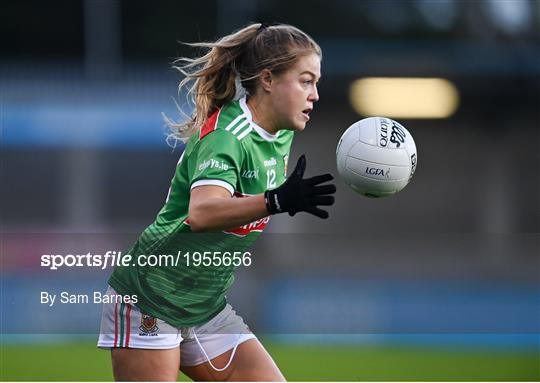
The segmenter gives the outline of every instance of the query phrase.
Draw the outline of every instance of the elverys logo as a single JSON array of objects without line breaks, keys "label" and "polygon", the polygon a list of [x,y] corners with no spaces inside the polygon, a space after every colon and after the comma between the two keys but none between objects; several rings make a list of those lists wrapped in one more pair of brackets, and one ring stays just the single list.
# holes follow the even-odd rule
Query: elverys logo
[{"label": "elverys logo", "polygon": [[213,168],[223,170],[225,171],[229,169],[229,165],[223,162],[224,161],[219,161],[212,158],[213,159],[204,160],[198,167],[198,171],[202,171],[208,168]]}]

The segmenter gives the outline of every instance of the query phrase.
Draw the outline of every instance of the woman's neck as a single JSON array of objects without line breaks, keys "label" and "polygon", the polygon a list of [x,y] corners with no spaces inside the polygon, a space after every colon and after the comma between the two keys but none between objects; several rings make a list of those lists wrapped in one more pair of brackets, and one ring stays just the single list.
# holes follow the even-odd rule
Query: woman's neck
[{"label": "woman's neck", "polygon": [[254,123],[255,123],[270,134],[274,135],[280,130],[276,127],[277,125],[270,116],[271,116],[271,110],[267,108],[268,103],[262,102],[255,97],[249,97],[246,101],[246,105],[247,105],[252,115],[252,119]]}]

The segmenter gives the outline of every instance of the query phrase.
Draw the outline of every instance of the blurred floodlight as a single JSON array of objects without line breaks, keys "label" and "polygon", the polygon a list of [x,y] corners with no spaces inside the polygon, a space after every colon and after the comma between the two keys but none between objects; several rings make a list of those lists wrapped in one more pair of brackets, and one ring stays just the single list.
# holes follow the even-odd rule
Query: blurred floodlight
[{"label": "blurred floodlight", "polygon": [[377,78],[373,77],[360,79],[353,82],[350,89],[350,101],[354,109],[360,114],[366,116],[376,115],[389,117],[426,119],[431,118],[447,118],[455,112],[459,103],[459,94],[455,85],[446,79],[438,78]]},{"label": "blurred floodlight", "polygon": [[512,34],[518,34],[527,30],[530,26],[532,10],[530,8],[529,2],[525,0],[490,0],[484,3],[484,4],[492,18],[495,25],[502,31]]},{"label": "blurred floodlight", "polygon": [[430,0],[418,0],[417,5],[419,11],[427,24],[433,28],[443,30],[447,30],[452,27],[456,19],[457,11],[455,0],[440,0],[436,1]]}]

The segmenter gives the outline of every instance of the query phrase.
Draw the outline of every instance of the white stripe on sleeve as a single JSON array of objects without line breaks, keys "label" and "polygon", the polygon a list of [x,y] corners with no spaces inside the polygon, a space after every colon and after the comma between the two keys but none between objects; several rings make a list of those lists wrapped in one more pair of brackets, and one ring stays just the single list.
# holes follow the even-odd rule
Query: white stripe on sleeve
[{"label": "white stripe on sleeve", "polygon": [[197,187],[202,186],[206,186],[210,185],[223,187],[224,188],[228,190],[232,197],[233,194],[234,196],[234,189],[230,183],[221,180],[215,179],[202,179],[204,180],[199,180],[195,182],[191,185],[191,190],[192,190]]}]

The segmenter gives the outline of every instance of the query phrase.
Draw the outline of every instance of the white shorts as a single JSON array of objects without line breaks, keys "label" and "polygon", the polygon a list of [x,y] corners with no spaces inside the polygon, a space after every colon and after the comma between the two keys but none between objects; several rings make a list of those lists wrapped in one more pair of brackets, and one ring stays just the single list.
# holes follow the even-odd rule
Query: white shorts
[{"label": "white shorts", "polygon": [[[168,349],[180,347],[181,365],[190,366],[198,365],[207,362],[207,358],[212,359],[234,348],[239,344],[255,337],[243,320],[232,308],[229,304],[220,312],[206,323],[199,326],[176,328],[161,320],[145,314],[132,304],[110,303],[104,303],[99,338],[97,346],[101,348],[112,348],[117,347],[151,349]],[[118,295],[110,286],[105,294],[110,295]]]}]

